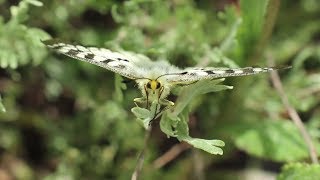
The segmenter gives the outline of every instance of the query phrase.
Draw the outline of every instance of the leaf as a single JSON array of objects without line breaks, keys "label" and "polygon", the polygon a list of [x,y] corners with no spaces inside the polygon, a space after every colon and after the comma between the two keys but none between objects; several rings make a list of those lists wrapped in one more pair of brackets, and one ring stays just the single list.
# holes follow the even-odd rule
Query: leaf
[{"label": "leaf", "polygon": [[319,179],[320,175],[320,165],[318,164],[314,164],[298,163],[292,163],[284,166],[281,173],[278,177],[277,179],[280,180],[314,180]]},{"label": "leaf", "polygon": [[225,144],[223,141],[219,140],[209,140],[197,138],[193,138],[189,136],[188,119],[188,112],[180,113],[179,117],[174,117],[166,115],[167,116],[164,115],[161,120],[160,125],[161,130],[169,136],[171,136],[175,137],[180,141],[184,141],[193,146],[196,148],[201,149],[211,154],[218,155],[223,155],[223,150],[219,147],[223,147]]},{"label": "leaf", "polygon": [[176,137],[180,141],[184,141],[195,147],[203,150],[209,153],[223,155],[223,150],[218,146],[224,146],[224,142],[220,140],[208,140],[190,137],[189,134],[188,120],[189,112],[186,108],[187,106],[194,97],[206,93],[219,91],[227,89],[232,89],[232,87],[224,85],[216,85],[221,82],[225,80],[223,79],[209,80],[204,80],[188,86],[183,89],[180,93],[177,100],[175,105],[173,111],[167,111],[162,117],[160,123],[160,127],[163,132],[169,136]]},{"label": "leaf", "polygon": [[[252,155],[277,161],[294,161],[309,157],[308,156],[308,149],[298,130],[294,124],[290,121],[279,121],[269,120],[271,121],[253,122],[244,122],[236,124],[232,127],[231,125],[228,130],[234,139],[236,146],[241,149]],[[317,142],[314,143],[320,150],[320,144]]]},{"label": "leaf", "polygon": [[169,136],[173,137],[177,137],[176,133],[178,132],[172,128],[176,126],[176,121],[179,121],[179,119],[172,119],[167,117],[167,113],[166,113],[162,115],[160,122],[160,127],[161,131],[168,135]]},{"label": "leaf", "polygon": [[223,155],[223,151],[220,147],[226,146],[225,145],[225,143],[223,141],[219,140],[210,140],[195,138],[189,138],[191,137],[182,139],[184,141],[188,143],[196,148],[201,149],[211,154],[218,155]]},{"label": "leaf", "polygon": [[182,113],[177,117],[179,121],[177,121],[177,123],[173,126],[176,131],[176,133],[178,140],[181,140],[179,141],[190,138],[189,133],[188,120],[189,122],[188,112],[184,111],[187,113]]},{"label": "leaf", "polygon": [[40,29],[28,27],[22,24],[26,20],[28,19],[28,12],[30,4],[37,5],[41,5],[41,1],[32,0],[19,2],[18,6],[11,6],[11,19],[5,24],[0,20],[0,50],[1,48],[0,57],[0,65],[3,69],[9,67],[13,69],[17,68],[19,65],[23,65],[27,64],[31,62],[37,66],[44,58],[47,53],[45,47],[40,40],[49,38],[49,35],[44,31]]},{"label": "leaf", "polygon": [[135,107],[131,109],[131,112],[138,118],[144,119],[149,117],[150,115],[150,111],[148,109],[137,107]]},{"label": "leaf", "polygon": [[219,83],[225,80],[224,79],[223,77],[222,79],[210,80],[206,80],[200,81],[196,83],[184,88],[179,95],[179,96],[175,104],[175,105],[174,109],[172,113],[175,117],[176,116],[182,112],[184,108],[188,105],[193,98],[199,95],[211,92],[215,92],[233,88],[232,86],[220,85],[216,85]]},{"label": "leaf", "polygon": [[155,116],[159,111],[158,105],[159,106],[155,100],[151,105],[150,110],[144,108],[136,107],[135,107],[131,109],[132,113],[136,116],[139,123],[142,124],[145,129],[149,129],[150,123],[151,121],[155,119]]}]

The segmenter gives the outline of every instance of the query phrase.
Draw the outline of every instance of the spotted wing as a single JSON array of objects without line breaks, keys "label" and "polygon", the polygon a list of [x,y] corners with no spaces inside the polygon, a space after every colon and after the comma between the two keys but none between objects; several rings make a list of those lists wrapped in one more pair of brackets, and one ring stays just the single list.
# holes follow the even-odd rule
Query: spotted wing
[{"label": "spotted wing", "polygon": [[168,74],[166,78],[167,82],[177,84],[186,84],[195,82],[200,80],[207,79],[211,79],[228,77],[235,76],[243,76],[256,74],[276,70],[290,68],[288,67],[281,68],[271,67],[263,67],[265,68],[257,67],[247,67],[243,68],[187,68],[177,73]]},{"label": "spotted wing", "polygon": [[91,63],[109,70],[119,74],[130,79],[136,79],[142,76],[141,72],[138,66],[135,65],[135,62],[139,60],[139,58],[143,59],[148,58],[140,54],[136,54],[129,52],[113,52],[107,49],[102,48],[90,47],[84,47],[79,45],[75,45],[63,43],[56,39],[52,39],[50,40],[42,41],[46,46],[58,52],[73,58],[83,61]]}]

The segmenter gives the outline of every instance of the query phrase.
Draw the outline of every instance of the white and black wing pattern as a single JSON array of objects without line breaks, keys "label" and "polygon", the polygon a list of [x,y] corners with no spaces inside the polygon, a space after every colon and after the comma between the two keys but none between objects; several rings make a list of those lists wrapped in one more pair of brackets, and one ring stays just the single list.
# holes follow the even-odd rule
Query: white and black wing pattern
[{"label": "white and black wing pattern", "polygon": [[263,67],[265,68],[257,67],[246,67],[244,68],[187,68],[181,71],[181,72],[169,74],[166,78],[167,82],[177,84],[186,84],[195,82],[200,80],[209,79],[221,78],[235,76],[243,76],[256,74],[276,70],[289,68],[291,67],[284,67],[280,68],[274,67]]},{"label": "white and black wing pattern", "polygon": [[[107,49],[102,48],[90,47],[86,47],[78,45],[67,44],[60,41],[56,39],[52,39],[48,40],[42,41],[46,46],[58,52],[73,58],[76,59],[94,64],[119,74],[130,79],[134,79],[139,78],[143,75],[140,74],[139,67],[135,67],[135,61],[137,61],[137,57],[133,54],[129,52],[123,52],[121,53],[117,52],[113,52]],[[144,55],[143,58],[147,58]],[[135,54],[138,56],[140,54]]]}]

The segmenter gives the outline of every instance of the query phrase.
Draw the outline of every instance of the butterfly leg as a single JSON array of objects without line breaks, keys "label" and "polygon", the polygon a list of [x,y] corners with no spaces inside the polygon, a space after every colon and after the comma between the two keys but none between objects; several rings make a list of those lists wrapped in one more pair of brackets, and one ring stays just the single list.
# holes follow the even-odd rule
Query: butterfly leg
[{"label": "butterfly leg", "polygon": [[148,110],[149,106],[149,94],[147,90],[147,85],[144,85],[144,89],[146,94],[146,107]]},{"label": "butterfly leg", "polygon": [[161,111],[164,111],[168,109],[173,106],[174,106],[174,102],[170,101],[166,99],[161,99],[161,96],[163,92],[164,88],[163,85],[160,89],[158,98],[158,102],[159,104],[164,106],[163,110]]},{"label": "butterfly leg", "polygon": [[141,107],[136,103],[142,104],[146,103],[147,99],[146,97],[142,97],[140,98],[136,98],[133,100],[136,106],[139,107]]},{"label": "butterfly leg", "polygon": [[149,109],[149,104],[150,106],[149,101],[149,93],[148,93],[146,85],[145,84],[144,88],[146,96],[146,97],[136,98],[135,97],[134,102],[137,107],[141,107],[136,103],[142,104],[146,104],[146,109]]},{"label": "butterfly leg", "polygon": [[[164,99],[159,99],[158,104],[156,104],[156,107],[153,119],[152,121],[157,118],[165,111],[175,105],[174,104],[172,101],[171,101]],[[158,110],[158,107],[161,108],[161,106],[164,106],[164,108]]]}]

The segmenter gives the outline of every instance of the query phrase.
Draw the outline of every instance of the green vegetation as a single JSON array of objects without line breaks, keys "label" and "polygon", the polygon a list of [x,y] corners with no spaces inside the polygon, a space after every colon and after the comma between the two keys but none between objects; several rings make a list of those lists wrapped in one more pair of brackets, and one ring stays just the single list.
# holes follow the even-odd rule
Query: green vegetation
[{"label": "green vegetation", "polygon": [[[144,54],[154,60],[164,59],[179,67],[200,66],[226,67],[267,66],[272,58],[278,66],[293,65],[292,69],[279,72],[289,102],[299,114],[319,154],[320,122],[319,100],[320,84],[320,2],[313,0],[299,0],[294,3],[288,0],[264,0],[214,1],[171,0],[85,1],[53,1],[23,0],[19,2],[0,0],[0,179],[8,177],[15,179],[130,179],[136,165],[139,152],[143,149],[145,130],[155,110],[154,105],[151,111],[134,106],[133,99],[142,96],[134,84],[124,84],[122,77],[104,69],[50,52],[39,40],[58,38],[81,44],[108,48],[114,50],[126,50]],[[201,82],[174,90],[170,99],[177,105],[154,121],[142,171],[142,179],[245,179],[254,169],[261,175],[268,175],[282,179],[313,179],[320,176],[319,164],[311,164],[306,140],[302,137],[298,128],[292,121],[267,73],[255,76],[237,77]]]}]

